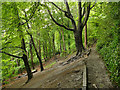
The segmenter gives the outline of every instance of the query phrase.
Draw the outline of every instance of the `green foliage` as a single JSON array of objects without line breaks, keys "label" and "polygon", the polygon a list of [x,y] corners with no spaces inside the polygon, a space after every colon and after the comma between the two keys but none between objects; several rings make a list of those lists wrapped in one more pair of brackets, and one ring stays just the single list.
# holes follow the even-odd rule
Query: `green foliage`
[{"label": "green foliage", "polygon": [[[106,64],[106,66],[110,73],[110,76],[111,80],[115,82],[120,86],[120,75],[119,71],[120,67],[120,63],[119,48],[120,48],[119,44],[118,40],[119,42],[119,35],[118,35],[120,28],[119,26],[120,22],[119,23],[120,17],[119,13],[120,11],[119,7],[120,3],[119,2],[117,3],[113,2],[115,3],[110,2],[112,3],[103,3],[97,4],[97,5],[94,10],[95,12],[93,16],[92,15],[91,13],[91,17],[89,21],[90,26],[90,30],[89,34],[90,32],[88,39],[89,37],[89,42],[94,41],[96,41],[93,39],[97,39],[97,43],[96,46],[97,46],[96,48],[103,58]],[[97,11],[99,10],[100,12]],[[99,17],[96,17],[97,16]]]}]

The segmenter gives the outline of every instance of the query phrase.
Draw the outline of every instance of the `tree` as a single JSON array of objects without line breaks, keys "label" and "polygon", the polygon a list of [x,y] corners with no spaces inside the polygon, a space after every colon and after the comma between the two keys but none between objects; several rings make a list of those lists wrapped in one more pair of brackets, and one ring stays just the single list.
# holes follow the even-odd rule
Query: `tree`
[{"label": "tree", "polygon": [[50,2],[50,3],[56,7],[59,11],[63,12],[66,17],[71,20],[71,21],[73,28],[72,29],[62,24],[61,24],[55,20],[53,16],[50,11],[50,10],[47,5],[40,4],[43,6],[47,7],[48,12],[50,16],[54,23],[61,27],[65,28],[65,29],[73,32],[74,33],[75,43],[77,51],[76,55],[81,55],[83,49],[84,51],[85,49],[83,45],[82,38],[82,33],[83,29],[87,22],[89,17],[90,11],[95,5],[95,3],[91,8],[90,5],[91,7],[91,2],[86,2],[83,4],[83,8],[82,5],[81,0],[78,0],[78,23],[77,25],[75,20],[76,19],[74,19],[72,14],[70,10],[69,4],[68,4],[67,0],[64,0],[65,6],[66,4],[66,8],[67,10],[66,11],[61,9],[60,7],[55,4],[56,3]]},{"label": "tree", "polygon": [[[2,29],[5,29],[5,34],[6,32],[4,39],[3,37],[4,47],[0,49],[0,53],[4,53],[5,54],[13,57],[22,59],[24,63],[27,73],[28,77],[28,79],[26,83],[33,77],[33,75],[30,68],[28,61],[26,46],[24,33],[22,29],[23,29],[23,25],[25,25],[33,16],[36,10],[39,5],[39,4],[34,3],[32,8],[31,6],[32,12],[33,12],[29,17],[29,19],[25,22],[24,22],[20,19],[23,17],[20,17],[21,12],[19,12],[18,6],[19,6],[18,4],[14,2],[15,3],[4,3],[2,4],[4,8],[3,11],[3,16],[2,18],[4,22],[3,25],[4,28]],[[5,50],[6,48],[10,49],[11,48],[15,48],[19,51],[16,51],[16,53],[22,55],[22,56],[13,55],[15,54],[15,51],[13,52],[14,54],[7,53]],[[7,7],[10,9],[5,10],[6,8]],[[6,37],[7,35],[9,38],[8,40]],[[6,17],[11,17],[10,19]],[[18,41],[20,43],[15,43]],[[10,46],[12,45],[12,47],[8,47]],[[8,13],[7,15],[5,14]]]},{"label": "tree", "polygon": [[87,24],[86,22],[85,29],[85,48],[87,48]]},{"label": "tree", "polygon": [[[26,30],[28,35],[30,36],[32,44],[34,48],[38,59],[40,64],[41,71],[45,70],[44,69],[43,67],[41,58],[39,53],[35,45],[32,34],[28,32],[30,31]],[[26,20],[28,30],[29,29],[30,29],[28,22],[28,19],[26,18],[28,18],[26,13],[24,9],[24,11]],[[39,5],[39,2],[36,7],[36,9]],[[34,14],[36,12],[33,12],[33,16]]]}]

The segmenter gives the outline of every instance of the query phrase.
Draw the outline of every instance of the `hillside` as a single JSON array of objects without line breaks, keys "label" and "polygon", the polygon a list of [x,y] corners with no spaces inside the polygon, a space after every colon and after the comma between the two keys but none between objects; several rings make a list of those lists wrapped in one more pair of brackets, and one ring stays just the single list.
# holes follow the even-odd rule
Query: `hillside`
[{"label": "hillside", "polygon": [[[93,47],[91,51],[91,54],[87,57],[81,58],[74,61],[70,63],[66,64],[63,64],[72,56],[70,56],[64,60],[61,60],[59,61],[50,68],[45,70],[42,72],[38,72],[34,73],[34,77],[28,82],[30,83],[24,84],[27,79],[27,77],[20,78],[20,79],[15,81],[14,83],[11,83],[5,87],[8,88],[82,88],[83,86],[83,68],[86,63],[88,70],[88,87],[91,88],[109,88],[113,87],[111,81],[110,83],[109,74],[107,74],[107,70],[106,69],[103,61],[97,53],[95,49],[95,47]],[[71,55],[74,56],[74,54]]]}]

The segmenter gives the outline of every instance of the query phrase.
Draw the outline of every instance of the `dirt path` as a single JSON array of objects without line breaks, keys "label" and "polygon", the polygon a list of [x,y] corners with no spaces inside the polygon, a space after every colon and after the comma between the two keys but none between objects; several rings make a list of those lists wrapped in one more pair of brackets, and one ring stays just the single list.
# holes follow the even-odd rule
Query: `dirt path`
[{"label": "dirt path", "polygon": [[88,88],[96,88],[94,87],[101,88],[111,88],[112,87],[112,83],[110,81],[109,77],[107,73],[107,69],[106,71],[104,63],[103,61],[100,57],[98,53],[96,51],[94,46],[91,50],[90,56],[86,59],[87,63],[85,64],[87,64],[88,72]]},{"label": "dirt path", "polygon": [[52,66],[54,67],[47,69],[46,69],[42,72],[38,72],[34,74],[34,76],[30,81],[30,82],[25,85],[23,85],[27,79],[27,77],[24,77],[20,79],[15,81],[14,83],[11,83],[5,87],[10,88],[82,88],[83,76],[83,70],[84,62],[85,60],[88,68],[88,88],[96,88],[94,87],[101,88],[107,88],[112,87],[112,85],[107,74],[105,73],[107,72],[105,68],[104,64],[101,58],[99,58],[99,56],[96,51],[95,48],[90,48],[92,49],[90,54],[89,57],[83,58],[81,58],[70,63],[65,63],[68,59],[75,55],[76,54],[69,55],[68,58],[60,60],[57,60],[56,64]]},{"label": "dirt path", "polygon": [[[27,79],[26,77],[20,79],[15,81],[14,83],[11,83],[5,87],[8,88],[82,88],[83,69],[84,64],[83,59],[84,58],[81,58],[75,61],[68,64],[60,64],[66,62],[70,57],[71,59],[71,56],[68,56],[68,58],[61,60],[57,61],[57,63],[51,68],[47,69],[42,72],[39,72],[35,73],[33,78],[25,85],[23,85]],[[73,55],[74,55],[73,53],[72,57]]]}]

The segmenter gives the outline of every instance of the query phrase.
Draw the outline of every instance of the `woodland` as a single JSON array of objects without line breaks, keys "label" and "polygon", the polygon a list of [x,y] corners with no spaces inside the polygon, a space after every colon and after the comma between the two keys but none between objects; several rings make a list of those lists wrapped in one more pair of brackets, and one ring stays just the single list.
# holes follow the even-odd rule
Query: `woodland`
[{"label": "woodland", "polygon": [[39,66],[41,73],[46,67],[43,66],[43,64],[48,61],[52,58],[56,58],[56,55],[60,55],[60,57],[64,57],[76,51],[76,56],[81,56],[84,51],[86,51],[90,47],[92,47],[95,43],[97,52],[100,54],[103,59],[108,70],[110,74],[110,80],[116,84],[116,85],[120,86],[120,45],[119,41],[120,39],[119,35],[120,31],[120,2],[79,2],[69,2],[66,0],[63,2],[2,2],[2,14],[1,39],[0,56],[2,65],[0,74],[3,76],[0,79],[4,84],[8,84],[11,78],[16,76],[21,73],[26,72],[28,79],[26,83],[28,83],[33,76],[32,70],[35,70],[35,66]]}]

